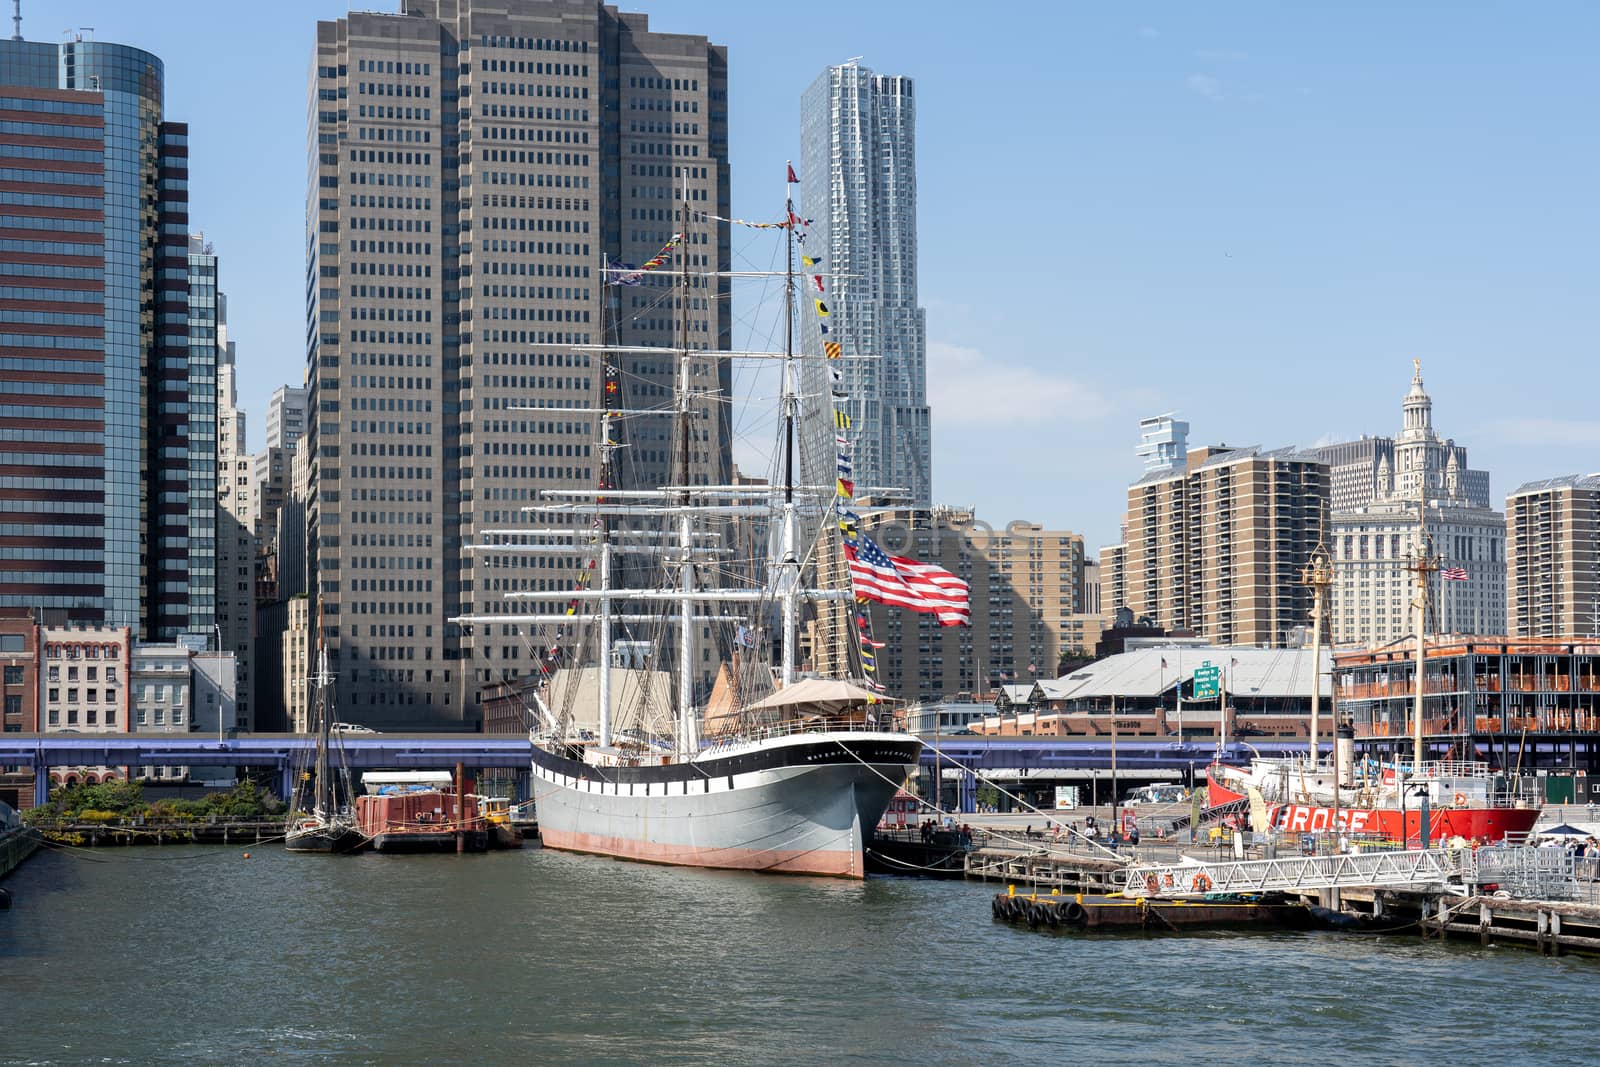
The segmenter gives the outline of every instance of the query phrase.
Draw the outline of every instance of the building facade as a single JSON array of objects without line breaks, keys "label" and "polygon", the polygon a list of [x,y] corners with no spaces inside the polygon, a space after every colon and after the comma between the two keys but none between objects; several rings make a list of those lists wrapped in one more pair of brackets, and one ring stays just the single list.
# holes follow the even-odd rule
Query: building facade
[{"label": "building facade", "polygon": [[[874,638],[885,645],[876,651],[876,677],[892,696],[912,701],[937,701],[950,694],[986,690],[997,683],[1034,676],[1054,676],[1060,656],[1084,639],[1083,537],[1018,520],[999,530],[980,522],[971,511],[941,507],[925,511],[908,509],[873,517],[865,529],[888,552],[940,565],[969,583],[971,594],[971,626],[943,627],[933,616],[879,604],[868,605]],[[854,648],[849,614],[830,610],[825,601],[816,615],[813,642],[816,670],[829,675],[862,676],[858,649]]]},{"label": "building facade", "polygon": [[237,668],[237,717],[243,729],[256,729],[252,687],[256,648],[255,631],[257,567],[256,540],[250,516],[255,496],[252,458],[247,450],[247,413],[236,405],[236,346],[226,338],[225,300],[219,296],[219,351],[221,361],[217,369],[218,410],[216,440],[217,460],[215,515],[217,634],[221,649],[232,652]]},{"label": "building facade", "polygon": [[[13,607],[0,607],[0,712],[0,733],[35,732],[38,728],[41,662],[37,625],[32,610]],[[32,805],[34,776],[31,765],[0,765],[0,800],[19,810]]]},{"label": "building facade", "polygon": [[1102,581],[1108,581],[1111,598],[1101,597],[1107,612],[1121,607],[1167,631],[1191,631],[1219,644],[1285,646],[1295,629],[1310,623],[1311,591],[1300,584],[1300,576],[1328,523],[1328,467],[1314,455],[1289,448],[1268,451],[1220,446],[1191,449],[1184,470],[1154,470],[1130,487],[1124,545],[1101,549]]},{"label": "building facade", "polygon": [[[801,102],[801,212],[811,222],[804,253],[820,262],[806,271],[821,283],[807,285],[807,293],[828,307],[827,336],[821,336],[819,315],[802,315],[807,350],[821,355],[824,341],[842,345],[842,391],[850,395],[844,406],[857,430],[852,449],[856,482],[863,487],[902,489],[912,507],[928,508],[932,503],[931,420],[926,393],[926,334],[924,310],[918,305],[915,134],[915,99],[911,77],[877,74],[853,62],[827,68],[804,93]],[[811,423],[819,447],[805,450],[821,464],[808,464],[808,475],[818,485],[832,480],[832,425],[821,425],[833,409],[825,403]],[[829,387],[818,366],[805,392],[826,397]]]},{"label": "building facade", "polygon": [[[463,547],[483,541],[484,531],[518,523],[543,489],[594,489],[599,472],[595,446],[605,360],[584,345],[671,346],[685,329],[693,349],[727,348],[731,333],[728,278],[700,276],[687,297],[651,282],[619,293],[604,323],[603,260],[642,264],[672,243],[672,263],[702,273],[728,270],[728,226],[700,214],[728,215],[726,51],[699,36],[652,32],[646,19],[591,0],[404,0],[399,14],[359,12],[318,24],[311,90],[308,187],[307,428],[301,443],[312,466],[306,542],[322,632],[338,682],[340,716],[377,727],[474,728],[481,717],[480,687],[537,669],[536,649],[549,633],[535,625],[460,627],[458,615],[556,611],[580,559],[500,554],[478,561]],[[729,406],[708,402],[689,472],[675,474],[670,419],[630,420],[618,480],[626,487],[655,487],[683,477],[725,484],[731,469]],[[663,407],[672,390],[673,360],[630,350],[614,355],[623,407]],[[726,359],[696,363],[691,388],[728,396],[733,378]],[[552,601],[506,600],[506,594],[545,591]]]},{"label": "building facade", "polygon": [[[1424,759],[1478,760],[1526,775],[1561,772],[1600,776],[1600,646],[1575,639],[1471,638],[1433,641],[1426,649],[1423,708]],[[1335,658],[1336,699],[1341,713],[1352,717],[1359,746],[1367,752],[1409,763],[1413,754],[1412,722],[1415,676],[1415,651],[1401,648],[1339,653]],[[1600,800],[1600,795],[1592,794],[1569,800]]]},{"label": "building facade", "polygon": [[[76,37],[63,43],[0,40],[0,201],[5,219],[0,236],[0,319],[8,323],[0,343],[7,370],[0,388],[0,521],[0,605],[34,608],[82,621],[123,626],[163,640],[210,625],[213,556],[204,483],[214,468],[214,354],[205,337],[206,282],[192,299],[188,252],[187,127],[164,116],[162,62],[144,50]],[[200,318],[199,336],[191,338],[191,315]]]},{"label": "building facade", "polygon": [[306,423],[308,389],[283,385],[275,389],[269,401],[265,430],[265,446],[269,448],[291,449],[303,434]]},{"label": "building facade", "polygon": [[1600,635],[1600,474],[1566,476],[1523,484],[1508,496],[1506,505],[1508,610],[1509,635],[1519,638]]},{"label": "building facade", "polygon": [[1462,579],[1449,581],[1433,575],[1426,631],[1440,633],[1496,634],[1504,631],[1506,619],[1506,517],[1487,506],[1489,473],[1468,469],[1466,447],[1438,438],[1433,426],[1432,401],[1424,389],[1419,363],[1403,403],[1403,429],[1394,439],[1368,438],[1316,450],[1329,462],[1336,495],[1328,544],[1335,565],[1331,628],[1334,644],[1373,647],[1416,633],[1414,563],[1420,530],[1425,532],[1428,554]]}]

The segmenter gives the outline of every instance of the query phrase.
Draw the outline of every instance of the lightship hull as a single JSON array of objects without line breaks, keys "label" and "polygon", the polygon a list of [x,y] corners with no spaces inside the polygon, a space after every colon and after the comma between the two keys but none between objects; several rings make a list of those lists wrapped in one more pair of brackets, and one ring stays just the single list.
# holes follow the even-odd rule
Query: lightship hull
[{"label": "lightship hull", "polygon": [[532,776],[541,837],[547,847],[664,864],[857,878],[865,876],[864,843],[902,782],[915,768],[921,742],[907,735],[847,733],[790,736],[678,765],[647,767],[597,767],[536,748]]},{"label": "lightship hull", "polygon": [[[1403,811],[1397,808],[1343,807],[1336,809],[1315,804],[1268,802],[1267,808],[1268,821],[1274,829],[1287,832],[1347,832],[1376,835],[1392,841],[1419,841],[1422,831],[1420,810],[1414,807]],[[1457,837],[1470,841],[1499,842],[1509,833],[1524,833],[1532,829],[1539,816],[1538,808],[1499,806],[1436,807],[1429,813],[1429,840],[1434,843]],[[1208,770],[1208,804],[1214,806],[1244,799],[1244,794],[1217,780]]]}]

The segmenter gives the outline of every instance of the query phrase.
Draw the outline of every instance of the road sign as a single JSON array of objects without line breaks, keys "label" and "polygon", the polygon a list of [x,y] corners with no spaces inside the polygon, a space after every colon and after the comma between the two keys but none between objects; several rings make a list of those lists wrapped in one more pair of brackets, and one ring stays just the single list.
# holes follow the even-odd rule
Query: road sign
[{"label": "road sign", "polygon": [[1220,694],[1220,668],[1212,665],[1207,661],[1195,670],[1193,677],[1193,699],[1199,700],[1217,698]]}]

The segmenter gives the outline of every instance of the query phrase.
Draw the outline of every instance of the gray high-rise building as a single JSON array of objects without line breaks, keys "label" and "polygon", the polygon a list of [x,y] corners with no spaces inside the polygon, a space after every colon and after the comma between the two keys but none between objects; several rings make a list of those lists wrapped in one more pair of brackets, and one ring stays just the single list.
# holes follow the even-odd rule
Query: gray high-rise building
[{"label": "gray high-rise building", "polygon": [[304,432],[308,389],[282,385],[274,391],[269,402],[266,423],[266,444],[268,448],[292,448]]},{"label": "gray high-rise building", "polygon": [[[644,264],[684,229],[679,209],[728,216],[726,51],[699,36],[651,32],[646,19],[593,0],[404,0],[396,14],[361,12],[318,24],[311,92],[308,189],[308,426],[300,445],[312,465],[306,518],[308,563],[322,636],[337,674],[340,717],[376,726],[472,728],[479,718],[478,688],[537,670],[551,631],[535,626],[459,626],[449,620],[467,614],[553,611],[579,571],[580,558],[465,552],[489,530],[523,523],[542,489],[594,489],[599,475],[596,437],[607,360],[584,344],[673,345],[686,323],[691,348],[727,348],[732,326],[727,278],[699,277],[690,297],[656,284],[624,289],[603,317],[602,260]],[[731,468],[727,360],[704,360],[690,383],[715,413],[692,452],[693,478],[725,483]],[[671,419],[628,420],[618,482],[651,488],[674,479]],[[675,360],[624,350],[613,357],[623,408],[670,407]],[[669,260],[696,273],[728,270],[728,224],[694,220]],[[550,592],[549,602],[506,599],[513,592]]]},{"label": "gray high-rise building", "polygon": [[[808,297],[825,303],[829,315],[802,314],[808,350],[821,355],[824,342],[839,342],[845,405],[854,426],[853,455],[855,479],[859,485],[908,489],[913,506],[931,506],[931,427],[927,401],[925,316],[917,297],[915,114],[912,78],[877,74],[852,62],[825,70],[803,94],[801,110],[801,213],[811,220],[805,253],[821,262],[807,273],[822,276],[822,291],[808,283]],[[807,476],[825,482],[832,480],[832,431],[818,420]],[[826,396],[827,382],[809,380],[807,393]]]}]

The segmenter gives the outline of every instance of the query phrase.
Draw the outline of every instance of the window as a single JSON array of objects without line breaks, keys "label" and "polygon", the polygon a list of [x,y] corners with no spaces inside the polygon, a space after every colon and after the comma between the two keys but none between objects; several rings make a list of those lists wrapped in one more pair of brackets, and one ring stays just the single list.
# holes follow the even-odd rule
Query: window
[{"label": "window", "polygon": [[24,668],[20,665],[8,665],[4,667],[4,684],[8,686],[23,684],[24,678]]},{"label": "window", "polygon": [[56,682],[60,680],[59,675],[59,667],[54,665],[48,666],[48,680],[51,682]]}]

